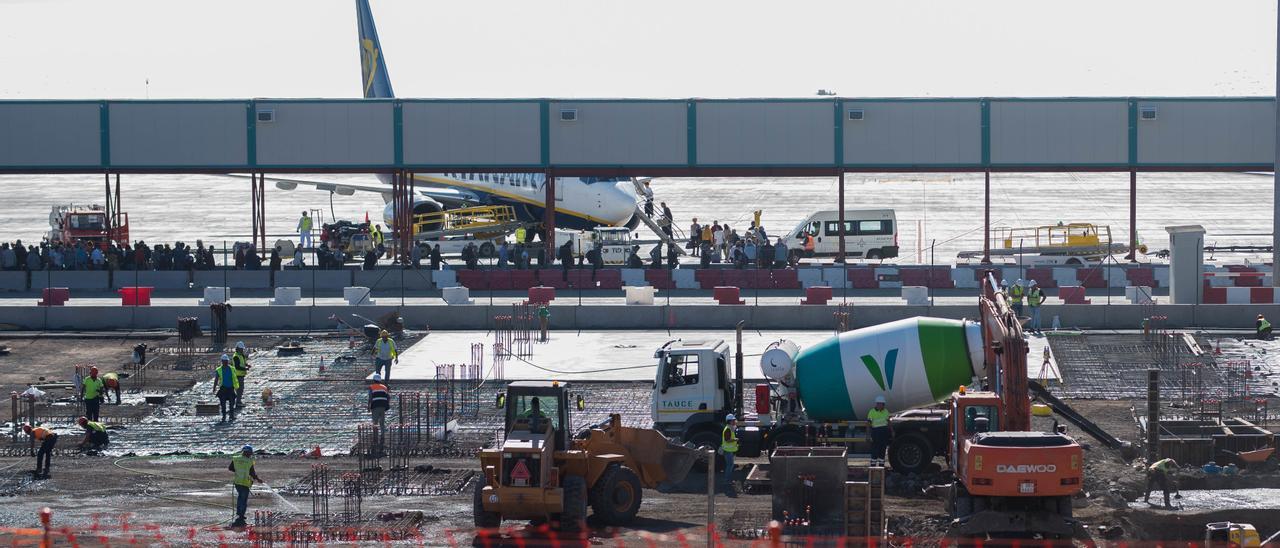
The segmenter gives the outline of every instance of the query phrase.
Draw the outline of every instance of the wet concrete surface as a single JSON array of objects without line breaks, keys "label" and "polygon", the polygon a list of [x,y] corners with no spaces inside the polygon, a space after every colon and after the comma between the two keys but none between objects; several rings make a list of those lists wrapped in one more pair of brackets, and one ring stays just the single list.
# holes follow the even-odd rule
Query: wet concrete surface
[{"label": "wet concrete surface", "polygon": [[[1175,509],[1190,511],[1207,511],[1220,510],[1225,508],[1280,509],[1280,488],[1255,488],[1253,489],[1192,490],[1181,490],[1182,499],[1171,497],[1171,504]],[[1155,509],[1163,509],[1163,494],[1157,491],[1152,493],[1150,505],[1140,499],[1130,503],[1130,508]]]}]

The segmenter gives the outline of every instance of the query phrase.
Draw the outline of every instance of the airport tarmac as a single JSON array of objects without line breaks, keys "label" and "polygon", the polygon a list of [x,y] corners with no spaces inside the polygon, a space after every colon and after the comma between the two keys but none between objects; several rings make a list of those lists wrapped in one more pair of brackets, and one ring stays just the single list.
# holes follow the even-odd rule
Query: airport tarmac
[{"label": "airport tarmac", "polygon": [[[846,176],[847,208],[894,208],[899,222],[901,255],[898,262],[952,264],[957,252],[982,248],[983,176],[979,173],[941,173],[937,174],[851,174]],[[1166,226],[1200,224],[1207,229],[1206,245],[1270,244],[1273,180],[1270,174],[1225,173],[1151,173],[1138,176],[1138,239],[1154,251],[1167,247]],[[130,214],[131,239],[158,242],[206,240],[206,244],[248,239],[250,223],[249,190],[246,180],[214,175],[123,175],[122,209]],[[661,178],[651,183],[657,201],[667,201],[680,228],[686,231],[693,216],[704,222],[718,220],[742,231],[750,225],[753,210],[761,209],[763,225],[772,236],[792,228],[811,212],[836,208],[837,183],[834,178],[785,179],[775,178]],[[1001,173],[992,175],[992,226],[1024,226],[1084,221],[1110,225],[1114,242],[1128,240],[1128,173]],[[100,203],[103,198],[103,178],[89,175],[1,175],[0,190],[5,195],[6,222],[0,226],[0,241],[38,241],[47,231],[50,206],[68,203]],[[266,210],[269,239],[291,235],[302,209],[321,209],[325,218],[379,219],[384,206],[381,196],[370,193],[331,197],[324,192],[302,188],[286,192],[268,184]],[[328,174],[305,176],[317,179],[368,183],[374,180],[372,175]]]}]

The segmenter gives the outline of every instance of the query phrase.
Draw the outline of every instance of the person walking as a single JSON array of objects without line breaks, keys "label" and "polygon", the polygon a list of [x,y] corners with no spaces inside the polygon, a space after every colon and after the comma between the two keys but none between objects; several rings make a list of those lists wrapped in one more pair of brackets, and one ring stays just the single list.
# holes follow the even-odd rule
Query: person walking
[{"label": "person walking", "polygon": [[728,414],[725,418],[726,424],[722,430],[720,450],[725,462],[724,479],[726,483],[726,494],[731,497],[737,496],[733,485],[734,466],[734,458],[739,448],[738,438],[736,434],[736,416],[732,414]]},{"label": "person walking", "polygon": [[109,436],[104,425],[96,421],[92,421],[87,418],[82,416],[77,420],[77,424],[83,428],[86,434],[79,446],[81,448],[87,448],[91,451],[97,451],[102,449],[109,445]]},{"label": "person walking", "polygon": [[1147,472],[1144,502],[1149,503],[1150,494],[1154,487],[1158,487],[1163,490],[1164,500],[1164,504],[1167,509],[1171,507],[1170,500],[1171,474],[1178,469],[1178,464],[1173,458],[1164,458],[1153,463],[1148,467]]},{"label": "person walking", "polygon": [[242,528],[246,526],[246,514],[251,487],[254,482],[262,482],[261,478],[256,474],[255,463],[253,458],[254,448],[247,444],[242,447],[240,454],[233,456],[227,470],[234,474],[233,483],[236,499],[234,522],[230,525],[234,528]]},{"label": "person walking", "polygon": [[100,409],[105,383],[99,376],[99,371],[97,367],[91,367],[89,371],[89,376],[82,380],[80,393],[85,409],[85,416],[92,421],[98,421],[100,418]]},{"label": "person walking", "polygon": [[548,342],[549,320],[551,313],[547,303],[541,303],[538,308],[537,315],[539,319],[540,337],[541,342]]},{"label": "person walking", "polygon": [[25,424],[21,427],[25,433],[31,436],[35,441],[39,443],[39,448],[36,454],[36,467],[33,473],[33,479],[49,479],[51,468],[51,455],[58,438],[57,434],[50,429],[43,426],[34,427],[29,424]]},{"label": "person walking", "polygon": [[235,402],[235,408],[239,409],[243,407],[243,394],[245,389],[247,373],[251,367],[248,362],[247,351],[247,347],[243,341],[238,341],[233,352],[231,363],[236,377]]},{"label": "person walking", "polygon": [[374,342],[372,352],[374,357],[375,373],[382,372],[385,368],[385,373],[381,374],[383,379],[390,381],[390,375],[392,363],[398,363],[398,354],[396,348],[395,342],[391,339],[388,331],[384,329],[380,333],[379,339]]},{"label": "person walking", "polygon": [[390,395],[388,386],[382,383],[383,379],[379,373],[374,373],[371,377],[368,395],[368,404],[371,414],[372,422],[378,427],[379,433],[377,447],[381,447],[385,439],[386,431],[386,414],[390,406]]},{"label": "person walking", "polygon": [[661,226],[662,230],[669,240],[672,238],[673,217],[672,213],[665,201],[660,203],[662,214],[662,218],[659,223]]},{"label": "person walking", "polygon": [[441,266],[442,258],[439,244],[435,244],[431,249],[429,256],[430,266],[433,271],[439,270]]},{"label": "person walking", "polygon": [[299,248],[312,247],[312,234],[313,220],[309,215],[307,211],[303,211],[297,225],[297,229],[299,233]]},{"label": "person walking", "polygon": [[229,355],[223,354],[220,358],[220,365],[215,368],[213,376],[213,393],[218,397],[221,417],[221,422],[225,423],[229,419],[235,421],[235,406],[236,394],[239,389],[239,378],[236,374]]},{"label": "person walking", "polygon": [[1027,296],[1031,315],[1030,328],[1033,333],[1041,334],[1041,306],[1047,298],[1047,297],[1034,279],[1029,282],[1029,288]]},{"label": "person walking", "polygon": [[871,427],[872,446],[871,465],[883,467],[885,462],[885,454],[892,438],[892,427],[889,420],[889,412],[886,408],[886,401],[884,396],[877,396],[875,400],[875,407],[867,412],[867,419],[870,423]]}]

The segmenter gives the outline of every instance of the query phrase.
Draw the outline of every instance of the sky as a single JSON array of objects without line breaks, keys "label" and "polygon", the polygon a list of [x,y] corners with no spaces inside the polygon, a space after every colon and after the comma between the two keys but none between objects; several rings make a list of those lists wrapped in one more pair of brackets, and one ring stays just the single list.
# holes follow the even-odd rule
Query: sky
[{"label": "sky", "polygon": [[[400,97],[802,97],[826,88],[847,97],[1221,95],[1273,95],[1275,91],[1276,0],[876,1],[639,0],[467,1],[370,0],[393,84]],[[354,0],[0,0],[0,99],[135,98],[352,97],[360,95]]]}]

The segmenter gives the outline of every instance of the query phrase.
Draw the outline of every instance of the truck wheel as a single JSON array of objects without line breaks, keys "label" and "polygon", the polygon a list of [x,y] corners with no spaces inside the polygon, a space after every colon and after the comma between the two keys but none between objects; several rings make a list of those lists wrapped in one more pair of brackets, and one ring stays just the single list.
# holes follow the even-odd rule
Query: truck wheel
[{"label": "truck wheel", "polygon": [[636,473],[628,467],[618,464],[613,464],[608,467],[591,491],[592,509],[595,515],[610,525],[628,525],[636,516],[641,506],[642,494],[640,481]]},{"label": "truck wheel", "polygon": [[928,440],[921,436],[914,434],[908,434],[894,439],[889,449],[889,461],[894,471],[901,473],[922,473],[933,460],[934,451]]},{"label": "truck wheel", "polygon": [[491,258],[496,256],[496,250],[494,245],[489,242],[484,242],[479,248],[479,253],[480,257],[485,258]]},{"label": "truck wheel", "polygon": [[563,510],[559,515],[560,530],[568,532],[578,531],[584,529],[587,512],[587,489],[585,479],[580,476],[565,476],[562,484],[563,494]]},{"label": "truck wheel", "polygon": [[872,261],[881,259],[882,255],[879,249],[874,249],[868,251],[865,256],[866,260]]},{"label": "truck wheel", "polygon": [[[693,446],[703,451],[708,448],[717,449],[720,443],[720,438],[718,433],[707,430],[703,430],[690,436],[689,441]],[[700,472],[706,472],[707,468],[707,464],[703,458],[699,458],[695,461],[693,469]],[[724,463],[723,456],[717,452],[715,459],[715,470],[722,471],[724,467]]]},{"label": "truck wheel", "polygon": [[801,433],[794,431],[786,431],[778,434],[774,439],[773,445],[776,447],[785,447],[804,446],[804,437]]},{"label": "truck wheel", "polygon": [[490,512],[485,510],[483,504],[483,489],[486,484],[482,481],[476,483],[474,491],[473,508],[474,525],[479,528],[497,528],[501,523],[501,515],[495,512]]}]

